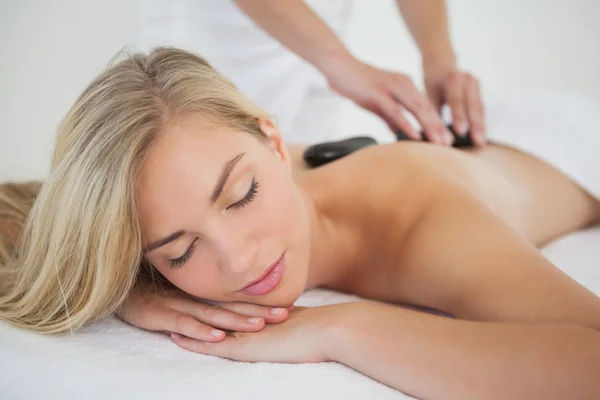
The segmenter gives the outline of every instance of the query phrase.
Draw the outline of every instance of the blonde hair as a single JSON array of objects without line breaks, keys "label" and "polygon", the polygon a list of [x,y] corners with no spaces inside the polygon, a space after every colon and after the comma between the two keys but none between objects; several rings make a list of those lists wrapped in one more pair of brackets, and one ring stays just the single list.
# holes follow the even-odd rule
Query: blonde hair
[{"label": "blonde hair", "polygon": [[246,131],[260,138],[265,138],[258,124],[259,117],[269,117],[263,110],[239,93],[233,84],[217,72],[201,57],[181,50],[170,48],[158,48],[147,54],[134,54],[108,68],[93,81],[76,101],[60,125],[48,178],[42,183],[5,184],[0,187],[0,319],[20,327],[40,332],[53,333],[77,329],[87,323],[104,317],[114,312],[125,299],[138,278],[144,262],[141,254],[142,242],[135,197],[136,180],[147,151],[155,139],[180,117],[190,113],[199,113],[210,121]]}]

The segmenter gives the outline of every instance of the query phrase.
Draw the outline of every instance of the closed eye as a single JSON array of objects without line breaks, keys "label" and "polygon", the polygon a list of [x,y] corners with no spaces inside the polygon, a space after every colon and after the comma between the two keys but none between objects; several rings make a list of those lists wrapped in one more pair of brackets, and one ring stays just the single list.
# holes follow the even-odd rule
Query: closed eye
[{"label": "closed eye", "polygon": [[[244,198],[226,208],[229,209],[240,209],[242,208],[254,200],[256,196],[259,187],[259,183],[253,178],[251,186]],[[186,252],[180,257],[175,259],[169,259],[170,267],[175,269],[183,266],[191,257],[194,251],[196,242],[198,239],[197,237],[190,245]]]},{"label": "closed eye", "polygon": [[195,244],[198,239],[197,237],[190,245],[186,252],[181,257],[174,259],[169,259],[170,267],[175,269],[180,267],[184,265],[189,259],[193,253],[195,246]]},{"label": "closed eye", "polygon": [[257,191],[259,187],[259,183],[253,178],[251,186],[245,197],[239,201],[227,207],[228,211],[230,209],[239,209],[245,206],[254,200],[255,197],[257,193]]}]

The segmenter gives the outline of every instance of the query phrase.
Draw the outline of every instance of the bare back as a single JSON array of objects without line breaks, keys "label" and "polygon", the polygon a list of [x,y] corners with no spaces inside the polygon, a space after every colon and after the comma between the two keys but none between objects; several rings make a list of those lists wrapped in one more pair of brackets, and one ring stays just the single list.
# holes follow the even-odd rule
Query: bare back
[{"label": "bare back", "polygon": [[[536,275],[553,274],[551,264],[533,251],[527,249],[527,245],[539,246],[558,236],[580,229],[597,221],[600,214],[600,202],[589,195],[561,173],[543,162],[512,149],[491,145],[485,148],[464,151],[416,142],[403,142],[366,148],[337,161],[313,170],[297,169],[296,179],[314,199],[318,208],[341,226],[345,236],[347,254],[339,256],[341,263],[355,263],[331,288],[374,299],[419,305],[446,310],[457,310],[446,306],[450,295],[439,301],[434,300],[435,295],[420,296],[428,291],[448,292],[456,290],[449,283],[443,287],[431,283],[449,278],[449,271],[433,266],[427,278],[423,263],[444,264],[438,259],[431,259],[427,253],[450,254],[461,248],[452,265],[468,264],[469,257],[472,266],[488,264],[483,254],[477,261],[469,254],[477,245],[466,245],[460,241],[461,229],[468,225],[475,227],[471,234],[487,237],[487,246],[496,242],[495,234],[487,229],[489,217],[493,228],[500,231],[498,246],[518,247],[524,258],[505,259],[502,263],[518,270],[517,264],[542,265],[540,271],[530,270],[534,283]],[[447,197],[449,206],[439,216],[439,231],[446,230],[447,237],[429,246],[408,261],[405,255],[406,243],[411,242],[425,212],[433,202],[445,202]],[[466,269],[456,276],[457,282],[468,281],[467,276],[480,276],[480,281],[471,280],[472,287],[486,287],[479,282],[488,279],[476,271]],[[473,205],[473,212],[462,210],[458,219],[453,211],[457,193]],[[423,237],[435,236],[438,226],[437,220],[429,223],[430,229]],[[484,272],[488,277],[508,272],[506,267],[504,271]],[[299,161],[300,149],[293,149],[292,158]],[[452,237],[456,226],[458,239]],[[562,282],[566,286],[574,284]]]},{"label": "bare back", "polygon": [[[331,200],[340,204],[350,203],[358,208],[369,207],[369,204],[361,203],[356,200],[372,202],[386,210],[385,215],[397,214],[397,207],[418,207],[426,203],[427,197],[437,188],[429,186],[442,177],[476,196],[483,203],[492,209],[506,223],[536,245],[540,246],[557,237],[597,222],[600,216],[600,201],[588,194],[562,173],[540,160],[511,148],[491,144],[483,149],[460,150],[421,143],[399,142],[394,144],[372,147],[359,151],[333,163],[315,170],[310,170],[301,160],[302,147],[292,147],[291,151],[298,177],[304,178],[306,171],[316,176],[310,190],[325,190],[332,196]],[[416,208],[405,214],[408,219],[416,216]],[[386,196],[382,199],[377,197],[379,192],[384,192]],[[345,184],[348,177],[352,179],[353,184]],[[337,184],[336,191],[332,191],[332,184]],[[404,221],[408,226],[411,221]]]}]

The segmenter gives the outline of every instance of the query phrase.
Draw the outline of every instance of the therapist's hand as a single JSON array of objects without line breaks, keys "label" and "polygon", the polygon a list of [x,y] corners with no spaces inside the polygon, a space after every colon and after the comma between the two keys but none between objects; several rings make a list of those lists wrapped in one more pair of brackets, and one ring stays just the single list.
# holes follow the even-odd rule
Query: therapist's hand
[{"label": "therapist's hand", "polygon": [[350,99],[360,106],[380,116],[388,125],[393,132],[400,130],[413,139],[420,139],[420,133],[412,127],[402,113],[403,108],[413,114],[423,128],[424,134],[430,142],[446,145],[451,145],[455,139],[444,124],[438,112],[426,95],[417,89],[410,78],[405,74],[384,70],[362,62],[350,55],[341,55],[328,60],[321,69],[333,90],[341,95]]},{"label": "therapist's hand", "polygon": [[458,134],[465,134],[470,126],[470,136],[475,145],[481,147],[485,145],[485,132],[484,111],[479,82],[477,78],[471,74],[458,69],[454,57],[447,57],[423,58],[423,65],[424,80],[426,91],[435,108],[439,113],[443,105],[448,104],[452,114],[452,126]]},{"label": "therapist's hand", "polygon": [[223,330],[239,332],[256,332],[262,330],[266,323],[277,323],[285,321],[289,315],[288,309],[282,308],[274,308],[241,302],[219,303],[208,303],[197,300],[174,287],[163,288],[144,282],[136,285],[125,302],[117,312],[118,317],[130,324],[146,330],[161,332],[169,334],[175,333],[194,340],[206,342],[218,342],[224,340],[226,335]]}]

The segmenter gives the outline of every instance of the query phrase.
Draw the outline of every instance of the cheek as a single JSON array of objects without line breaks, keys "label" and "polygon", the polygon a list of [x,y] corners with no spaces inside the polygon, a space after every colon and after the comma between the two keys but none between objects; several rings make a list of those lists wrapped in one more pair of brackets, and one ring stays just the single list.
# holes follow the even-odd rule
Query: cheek
[{"label": "cheek", "polygon": [[294,194],[293,186],[287,181],[282,179],[273,179],[258,196],[260,196],[256,209],[250,214],[254,221],[255,225],[267,230],[269,234],[285,237],[292,227],[298,213],[298,202]]},{"label": "cheek", "polygon": [[167,280],[183,291],[191,295],[216,301],[227,300],[223,298],[224,290],[219,286],[220,281],[219,272],[215,260],[207,252],[197,249],[198,254],[195,254],[187,264],[177,269],[171,269],[167,267],[160,271]]}]

